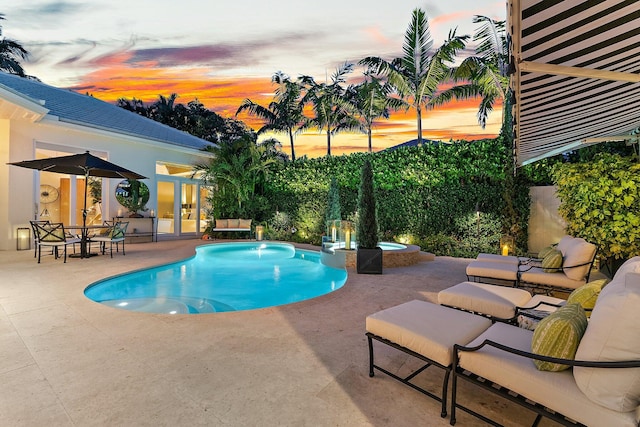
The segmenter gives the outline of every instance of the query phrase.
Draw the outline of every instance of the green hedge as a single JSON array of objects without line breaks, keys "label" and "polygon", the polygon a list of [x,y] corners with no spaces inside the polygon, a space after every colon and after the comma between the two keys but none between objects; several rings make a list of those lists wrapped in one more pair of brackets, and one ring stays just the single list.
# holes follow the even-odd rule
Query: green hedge
[{"label": "green hedge", "polygon": [[[381,240],[400,240],[418,245],[439,255],[474,256],[479,252],[498,252],[500,234],[506,230],[503,211],[505,186],[505,173],[509,152],[500,139],[466,142],[431,144],[376,153],[361,153],[304,160],[286,164],[274,173],[266,187],[266,197],[271,206],[271,212],[287,212],[296,231],[293,235],[294,240],[319,244],[325,227],[323,217],[327,207],[328,192],[331,179],[335,178],[339,188],[342,215],[344,219],[355,219],[360,172],[364,159],[369,159],[373,167],[378,219]],[[517,181],[521,187],[511,193],[526,195],[513,203],[524,223],[524,230],[519,231],[525,235],[529,209],[528,188]],[[479,225],[475,206],[480,210]]]}]

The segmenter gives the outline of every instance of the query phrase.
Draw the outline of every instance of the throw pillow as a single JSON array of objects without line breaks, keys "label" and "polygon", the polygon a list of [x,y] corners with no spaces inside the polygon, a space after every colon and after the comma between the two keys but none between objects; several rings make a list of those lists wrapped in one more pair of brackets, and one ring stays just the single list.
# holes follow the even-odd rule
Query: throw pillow
[{"label": "throw pillow", "polygon": [[[574,303],[562,307],[550,315],[539,322],[533,333],[531,348],[532,352],[541,355],[558,358],[573,360],[580,341],[586,330],[587,326],[587,319],[584,311],[579,304]],[[537,360],[534,360],[537,369],[543,371],[561,371],[571,368],[567,365]]]},{"label": "throw pillow", "polygon": [[604,285],[608,283],[608,279],[600,279],[588,283],[574,290],[567,299],[567,304],[574,303],[580,304],[585,311],[587,318],[589,318],[591,314],[591,310],[595,307],[596,301]]},{"label": "throw pillow", "polygon": [[538,256],[539,259],[543,259],[548,255],[554,251],[557,250],[557,244],[553,244],[555,245],[551,245],[544,248],[539,251]]},{"label": "throw pillow", "polygon": [[541,267],[542,267],[544,272],[548,273],[552,273],[559,272],[563,262],[563,257],[561,252],[557,250],[553,250],[547,255],[545,257],[542,261]]}]

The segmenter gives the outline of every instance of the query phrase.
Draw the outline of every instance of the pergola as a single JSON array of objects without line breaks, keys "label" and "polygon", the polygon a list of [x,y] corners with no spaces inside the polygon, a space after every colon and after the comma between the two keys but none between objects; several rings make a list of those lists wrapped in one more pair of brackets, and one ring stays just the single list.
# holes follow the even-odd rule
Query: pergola
[{"label": "pergola", "polygon": [[640,2],[636,0],[508,0],[507,20],[511,40],[510,49],[512,72],[510,84],[515,96],[513,108],[516,164],[520,166],[551,156],[579,148],[584,145],[607,141],[638,141],[640,122]]}]

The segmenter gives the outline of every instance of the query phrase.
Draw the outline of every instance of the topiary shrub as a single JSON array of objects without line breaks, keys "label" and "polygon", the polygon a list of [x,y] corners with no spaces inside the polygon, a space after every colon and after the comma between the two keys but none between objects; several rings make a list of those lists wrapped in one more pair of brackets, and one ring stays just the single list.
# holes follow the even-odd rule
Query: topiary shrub
[{"label": "topiary shrub", "polygon": [[376,248],[378,243],[378,229],[376,215],[376,204],[374,192],[372,167],[370,161],[366,160],[363,165],[362,170],[360,188],[358,196],[358,213],[359,219],[357,227],[358,248],[371,249]]}]

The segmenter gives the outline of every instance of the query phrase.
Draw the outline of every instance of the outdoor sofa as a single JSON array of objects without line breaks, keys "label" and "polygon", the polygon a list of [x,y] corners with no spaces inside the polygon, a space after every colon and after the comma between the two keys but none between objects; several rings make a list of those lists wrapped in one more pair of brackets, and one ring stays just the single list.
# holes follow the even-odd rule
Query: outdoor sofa
[{"label": "outdoor sofa", "polygon": [[250,237],[251,231],[251,227],[252,219],[215,219],[215,227],[211,229],[211,232],[247,232]]},{"label": "outdoor sofa", "polygon": [[492,254],[481,254],[467,266],[466,271],[467,276],[470,281],[495,283],[527,288],[537,292],[547,293],[557,290],[570,292],[586,283],[589,279],[591,268],[597,252],[597,247],[581,238],[572,237],[567,235],[563,237],[555,247],[550,249],[557,250],[557,255],[553,261],[559,262],[552,265],[545,265],[546,259],[552,259],[551,255],[542,259],[532,259],[512,256],[504,257]]}]

